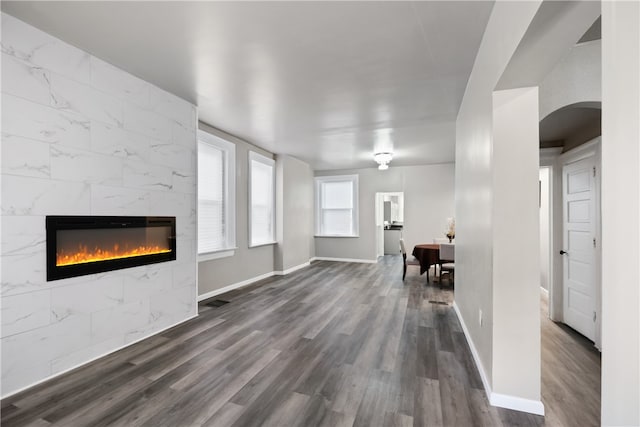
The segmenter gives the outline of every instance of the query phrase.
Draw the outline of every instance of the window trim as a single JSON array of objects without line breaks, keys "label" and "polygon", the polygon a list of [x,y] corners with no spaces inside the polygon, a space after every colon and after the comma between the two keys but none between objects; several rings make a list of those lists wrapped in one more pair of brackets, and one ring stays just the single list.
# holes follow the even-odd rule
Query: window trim
[{"label": "window trim", "polygon": [[[317,176],[314,178],[315,182],[315,232],[314,237],[343,238],[359,238],[359,174],[353,174],[351,175],[339,175]],[[353,189],[353,207],[352,224],[353,234],[323,234],[321,228],[321,199],[322,193],[321,189],[323,183],[330,182],[344,182],[347,181],[351,181]]]},{"label": "window trim", "polygon": [[[277,243],[276,238],[276,179],[275,160],[257,152],[253,151],[249,151],[248,156],[248,209],[248,248],[255,248],[269,245],[273,245]],[[272,240],[254,244],[253,241],[252,218],[253,214],[252,207],[252,162],[254,161],[259,162],[269,166],[272,168],[272,214],[271,222],[272,224]]]},{"label": "window trim", "polygon": [[[233,256],[237,248],[236,243],[236,145],[233,143],[198,128],[197,133],[197,141],[208,144],[223,151],[224,153],[224,189],[225,198],[224,202],[225,208],[225,229],[226,241],[224,247],[212,251],[202,252],[198,252],[198,245],[196,241],[197,257],[198,261],[204,261],[226,257]],[[200,184],[199,179],[199,173],[196,171],[196,196],[199,205],[199,197],[197,189]],[[198,240],[200,237],[198,231],[196,234]]]}]

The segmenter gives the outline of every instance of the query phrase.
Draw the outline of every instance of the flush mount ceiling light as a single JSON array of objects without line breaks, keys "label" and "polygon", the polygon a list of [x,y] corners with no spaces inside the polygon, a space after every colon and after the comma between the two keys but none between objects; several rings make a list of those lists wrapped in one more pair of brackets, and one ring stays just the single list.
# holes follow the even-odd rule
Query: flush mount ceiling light
[{"label": "flush mount ceiling light", "polygon": [[389,168],[388,163],[392,160],[393,154],[389,152],[381,152],[379,153],[375,153],[374,156],[374,160],[379,164],[378,169],[381,170],[385,170]]}]

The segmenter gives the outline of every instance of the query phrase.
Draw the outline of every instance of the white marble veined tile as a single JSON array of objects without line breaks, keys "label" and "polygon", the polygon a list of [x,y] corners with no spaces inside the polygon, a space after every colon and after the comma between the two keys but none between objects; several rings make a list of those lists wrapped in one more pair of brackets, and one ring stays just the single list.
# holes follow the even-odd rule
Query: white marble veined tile
[{"label": "white marble veined tile", "polygon": [[196,239],[183,238],[178,240],[177,245],[177,263],[186,263],[195,262],[196,244]]},{"label": "white marble veined tile", "polygon": [[181,145],[192,148],[192,149],[196,149],[196,127],[187,127],[177,122],[172,122],[172,142],[175,144]]},{"label": "white marble veined tile", "polygon": [[124,128],[131,131],[140,133],[160,141],[171,141],[172,137],[172,125],[173,121],[159,114],[142,108],[130,103],[125,103],[124,108]]},{"label": "white marble veined tile", "polygon": [[11,295],[15,295],[47,289],[52,286],[52,282],[46,282],[46,256],[44,251],[39,251],[34,253],[10,255],[3,255],[1,260],[2,264],[1,292],[2,298]]},{"label": "white marble veined tile", "polygon": [[137,133],[131,132],[115,126],[110,126],[100,122],[91,121],[91,147],[92,151],[119,157],[141,160],[147,158],[151,139]]},{"label": "white marble veined tile", "polygon": [[[25,361],[36,366],[43,362],[49,362],[68,353],[90,345],[91,341],[90,329],[91,321],[89,315],[76,315],[67,317],[63,321],[51,324],[25,332],[9,336],[2,339],[2,360],[3,382],[6,375],[10,375],[11,371],[22,371],[25,366]],[[22,386],[27,386],[31,382],[25,382]]]},{"label": "white marble veined tile", "polygon": [[117,336],[92,344],[89,346],[73,352],[64,355],[51,361],[51,366],[52,374],[56,374],[76,367],[86,362],[102,356],[124,346],[124,336]]},{"label": "white marble veined tile", "polygon": [[186,101],[178,97],[155,86],[150,85],[150,99],[149,101],[150,109],[166,117],[174,120],[182,124],[186,127],[191,128],[195,128],[195,117],[193,105]]},{"label": "white marble veined tile", "polygon": [[125,100],[136,104],[144,108],[149,108],[149,92],[150,84],[102,60],[95,57],[91,57],[91,84],[97,89],[114,95]]},{"label": "white marble veined tile", "polygon": [[148,160],[155,164],[168,166],[176,169],[187,170],[193,170],[195,156],[194,151],[190,148],[180,145],[152,140],[150,146]]},{"label": "white marble veined tile", "polygon": [[192,286],[185,286],[187,287],[175,288],[163,293],[152,296],[150,300],[150,305],[151,315],[153,319],[161,317],[171,317],[181,313],[186,315],[192,313],[195,303],[195,288]]},{"label": "white marble veined tile", "polygon": [[43,142],[12,135],[2,134],[2,173],[24,176],[47,178],[50,176],[50,144]]},{"label": "white marble veined tile", "polygon": [[76,182],[95,183],[107,185],[122,185],[124,161],[122,158],[95,153],[70,147],[58,146],[51,146],[50,152],[51,158],[51,178]]},{"label": "white marble veined tile", "polygon": [[150,319],[149,300],[147,299],[124,304],[112,307],[98,312],[94,312],[91,316],[91,337],[93,342],[97,342],[124,335],[143,327],[149,323]]},{"label": "white marble veined tile", "polygon": [[46,229],[44,216],[2,216],[2,255],[26,255],[44,252],[46,247]]},{"label": "white marble veined tile", "polygon": [[92,185],[91,190],[91,211],[93,215],[131,215],[142,216],[151,215],[149,208],[149,194],[143,190],[131,189],[120,187],[96,185]]},{"label": "white marble veined tile", "polygon": [[90,211],[90,196],[89,185],[82,183],[50,180],[38,178],[4,175],[2,181],[2,215],[88,215]]},{"label": "white marble veined tile", "polygon": [[50,324],[51,290],[44,290],[12,296],[3,296],[1,308],[2,316],[2,337],[8,336],[27,331]]},{"label": "white marble veined tile", "polygon": [[196,190],[196,180],[195,171],[190,170],[182,170],[174,169],[172,172],[172,189],[177,192],[189,194],[195,194]]},{"label": "white marble veined tile", "polygon": [[152,295],[163,292],[171,288],[172,274],[172,267],[171,263],[163,263],[149,265],[142,269],[122,270],[127,273],[124,276],[124,299],[125,303],[148,299]]},{"label": "white marble veined tile", "polygon": [[12,56],[33,66],[39,66],[56,72],[81,82],[89,82],[91,69],[89,54],[19,20],[2,12],[2,52]]},{"label": "white marble veined tile", "polygon": [[191,195],[173,192],[164,192],[154,191],[149,193],[150,197],[149,201],[150,205],[150,211],[159,216],[186,216],[190,215],[192,205],[195,209],[195,199],[192,201]]},{"label": "white marble veined tile", "polygon": [[2,297],[10,295],[14,295],[43,290],[59,286],[63,286],[77,284],[93,280],[98,281],[106,277],[114,276],[116,272],[108,272],[70,278],[48,282],[46,279],[46,252],[43,250],[20,254],[2,255],[2,276],[1,289]]},{"label": "white marble veined tile", "polygon": [[196,278],[196,265],[193,263],[188,263],[186,264],[175,264],[173,267],[173,288],[191,287],[195,288]]},{"label": "white marble veined tile", "polygon": [[88,314],[99,311],[122,304],[124,300],[124,278],[117,276],[111,275],[102,279],[94,280],[87,280],[81,283],[64,286],[56,286],[51,289],[51,306],[52,322],[60,321],[70,315],[77,314]]},{"label": "white marble veined tile", "polygon": [[196,239],[196,218],[193,216],[183,215],[185,216],[178,216],[176,219],[176,233],[178,238]]},{"label": "white marble veined tile", "polygon": [[81,147],[89,147],[90,127],[90,121],[85,117],[72,112],[59,110],[6,94],[2,95],[2,129],[3,133],[9,134],[51,143],[57,143],[70,146]]},{"label": "white marble veined tile", "polygon": [[50,105],[51,101],[51,90],[50,86],[51,72],[39,66],[35,66],[24,61],[20,61],[14,56],[2,53],[2,92],[23,98],[44,105]]},{"label": "white marble veined tile", "polygon": [[168,191],[172,190],[172,170],[168,167],[150,164],[143,161],[139,161],[127,159],[124,165],[123,183],[125,187],[155,190]]},{"label": "white marble veined tile", "polygon": [[50,75],[51,99],[51,105],[58,109],[66,110],[76,112],[91,119],[100,121],[107,124],[121,127],[123,124],[123,101],[115,97],[95,89],[88,85],[79,83],[60,75],[54,73]]}]

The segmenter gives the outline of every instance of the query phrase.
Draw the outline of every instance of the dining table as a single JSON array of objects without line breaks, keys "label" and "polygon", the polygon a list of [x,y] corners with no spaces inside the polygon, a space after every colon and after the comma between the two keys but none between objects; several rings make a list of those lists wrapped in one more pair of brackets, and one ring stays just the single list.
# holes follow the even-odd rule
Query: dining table
[{"label": "dining table", "polygon": [[427,282],[429,282],[429,275],[428,271],[432,265],[440,265],[440,260],[439,255],[440,245],[436,243],[430,243],[428,244],[419,244],[415,245],[412,253],[415,258],[419,261],[420,265],[420,274],[427,272]]}]

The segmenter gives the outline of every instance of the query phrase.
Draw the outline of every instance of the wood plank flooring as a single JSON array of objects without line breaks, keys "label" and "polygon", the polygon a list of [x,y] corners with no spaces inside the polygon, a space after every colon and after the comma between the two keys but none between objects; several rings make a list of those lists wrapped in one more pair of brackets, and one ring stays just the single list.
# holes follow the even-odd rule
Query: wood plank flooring
[{"label": "wood plank flooring", "polygon": [[2,426],[432,426],[544,426],[544,418],[490,406],[458,320],[451,306],[453,295],[449,288],[439,289],[410,267],[403,284],[401,257],[387,256],[377,264],[355,264],[332,262],[314,262],[310,267],[284,277],[278,276],[217,297],[230,303],[215,308],[201,305],[200,317],[2,401]]},{"label": "wood plank flooring", "polygon": [[548,317],[548,297],[543,294],[541,300],[542,365],[542,399],[545,406],[546,424],[570,427],[594,427],[600,425],[600,418],[601,360],[600,353],[588,339],[565,325],[551,321]]}]

